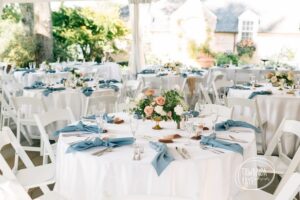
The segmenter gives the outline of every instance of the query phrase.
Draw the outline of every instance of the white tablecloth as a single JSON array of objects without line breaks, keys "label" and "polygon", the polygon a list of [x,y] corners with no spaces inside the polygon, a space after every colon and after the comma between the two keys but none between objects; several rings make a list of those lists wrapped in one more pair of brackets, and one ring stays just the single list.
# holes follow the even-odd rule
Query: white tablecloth
[{"label": "white tablecloth", "polygon": [[[262,120],[267,122],[266,133],[267,139],[268,143],[274,135],[281,122],[284,118],[287,119],[300,120],[300,100],[299,91],[296,91],[295,95],[286,94],[287,90],[281,91],[273,87],[269,84],[265,84],[264,87],[256,88],[255,92],[256,91],[265,90],[271,90],[274,95],[259,95],[255,97],[257,100],[258,106],[261,116]],[[294,152],[298,147],[300,142],[295,140],[295,136],[291,135],[290,137],[283,137],[284,150],[290,154]],[[244,90],[230,89],[227,97],[233,97],[248,98],[253,91],[251,90]],[[246,111],[249,116],[253,114],[249,111]],[[232,116],[235,117],[235,110]]]},{"label": "white tablecloth", "polygon": [[[240,154],[225,150],[225,154],[216,154],[209,151],[201,150],[199,146],[199,141],[192,141],[192,145],[186,146],[193,159],[184,160],[176,153],[175,146],[183,146],[186,141],[186,138],[178,139],[172,144],[168,144],[170,151],[176,160],[171,163],[159,177],[151,164],[152,159],[155,155],[155,151],[150,148],[147,141],[143,139],[142,135],[147,135],[153,138],[158,138],[164,135],[178,133],[184,135],[184,131],[176,130],[175,122],[162,122],[161,125],[164,129],[160,131],[156,131],[152,130],[153,122],[149,121],[141,122],[137,134],[137,143],[144,146],[145,151],[140,161],[132,161],[133,150],[133,146],[125,146],[113,149],[114,150],[99,157],[90,154],[96,151],[100,148],[91,149],[83,152],[69,153],[65,153],[69,143],[82,139],[74,137],[66,137],[60,136],[57,148],[57,162],[56,181],[55,190],[72,200],[121,199],[126,195],[145,194],[186,197],[197,200],[228,200],[230,196],[236,193],[239,190],[234,181],[236,168],[246,159],[256,155],[256,151],[255,136],[253,132],[248,130],[242,133],[230,133],[250,142],[243,145],[244,149],[244,157]],[[124,114],[115,114],[125,119],[125,124],[117,125],[106,124],[106,127],[111,135],[116,137],[121,136],[130,136],[130,129],[128,121]],[[224,135],[227,133],[219,133],[218,134]]]}]

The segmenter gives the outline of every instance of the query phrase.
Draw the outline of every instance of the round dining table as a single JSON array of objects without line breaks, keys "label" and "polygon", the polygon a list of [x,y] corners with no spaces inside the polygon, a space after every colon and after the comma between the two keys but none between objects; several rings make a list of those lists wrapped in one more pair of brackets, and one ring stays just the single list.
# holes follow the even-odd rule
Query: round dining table
[{"label": "round dining table", "polygon": [[[227,97],[248,98],[253,92],[258,91],[271,91],[273,95],[258,95],[254,97],[257,101],[258,108],[263,122],[266,122],[266,134],[267,144],[271,140],[283,119],[296,120],[300,121],[300,90],[294,90],[292,91],[288,89],[281,90],[277,87],[273,87],[270,83],[261,83],[262,87],[250,88],[249,86],[249,90],[238,89],[234,89],[230,88]],[[297,149],[299,147],[300,141],[296,140],[294,135],[286,135],[282,138],[283,150],[289,154],[293,154]],[[243,112],[249,116],[253,116],[252,110],[244,109]],[[235,118],[241,111],[239,108],[233,111],[233,118]]]},{"label": "round dining table", "polygon": [[[199,140],[190,140],[184,130],[176,129],[176,123],[171,121],[161,122],[162,130],[153,130],[154,122],[150,120],[139,120],[139,125],[135,135],[136,139],[135,145],[137,145],[144,150],[140,160],[133,160],[134,146],[130,145],[116,148],[99,156],[92,155],[102,147],[99,147],[71,153],[66,152],[70,145],[75,142],[81,141],[87,138],[92,139],[98,137],[107,137],[111,138],[128,137],[132,137],[129,120],[129,115],[125,113],[115,113],[114,116],[123,119],[125,123],[119,124],[105,124],[103,127],[109,131],[104,135],[95,134],[81,135],[74,134],[70,136],[66,134],[61,134],[58,140],[56,156],[56,179],[55,190],[68,199],[73,200],[80,200],[84,199],[95,200],[103,199],[107,200],[114,199],[121,199],[128,195],[151,195],[168,197],[173,196],[197,200],[206,200],[210,199],[219,200],[227,200],[238,192],[239,188],[235,181],[236,172],[239,166],[247,159],[256,156],[256,148],[255,135],[252,129],[242,128],[241,127],[234,131],[223,131],[217,132],[217,137],[227,137],[230,135],[248,142],[239,144],[243,147],[243,154],[223,149],[218,149],[221,153],[200,148]],[[166,144],[170,154],[175,158],[159,176],[151,163],[157,152],[149,146],[150,141],[158,141],[158,139],[171,134],[178,134],[182,136],[171,143]],[[212,120],[208,117],[203,118],[193,118],[194,124],[203,123],[207,126],[211,126]],[[185,147],[191,157],[189,159],[185,159],[176,151],[176,147],[180,148]],[[204,131],[203,134],[209,134],[211,131]]]}]

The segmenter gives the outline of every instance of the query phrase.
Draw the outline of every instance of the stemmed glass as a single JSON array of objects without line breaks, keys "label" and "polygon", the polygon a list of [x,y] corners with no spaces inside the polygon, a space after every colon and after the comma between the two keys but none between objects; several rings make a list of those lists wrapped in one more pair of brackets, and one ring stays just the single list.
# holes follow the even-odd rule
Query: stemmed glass
[{"label": "stemmed glass", "polygon": [[[130,126],[131,132],[135,141],[136,138],[136,134],[139,124],[139,123],[138,119],[134,118],[134,116],[131,116],[130,119]],[[134,143],[135,145],[135,142]]]},{"label": "stemmed glass", "polygon": [[104,121],[103,117],[105,113],[105,110],[104,109],[100,109],[95,116],[97,127],[98,125],[99,133],[103,133],[101,131],[102,128],[104,131]]},{"label": "stemmed glass", "polygon": [[185,145],[190,145],[191,143],[191,141],[190,141],[193,131],[193,125],[194,125],[193,121],[190,119],[194,116],[190,115],[186,115],[185,118],[185,120],[184,127],[187,132],[187,141]]},{"label": "stemmed glass", "polygon": [[256,76],[255,75],[251,75],[250,78],[250,82],[252,87],[254,88],[256,83]]}]

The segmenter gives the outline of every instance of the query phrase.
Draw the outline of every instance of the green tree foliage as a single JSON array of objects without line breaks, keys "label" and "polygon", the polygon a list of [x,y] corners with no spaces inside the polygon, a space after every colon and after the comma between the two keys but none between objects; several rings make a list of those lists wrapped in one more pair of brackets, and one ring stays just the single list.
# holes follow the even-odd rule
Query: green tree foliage
[{"label": "green tree foliage", "polygon": [[18,7],[14,5],[8,5],[4,6],[4,7],[2,11],[1,18],[3,20],[10,20],[16,23],[20,22],[21,18],[22,18]]},{"label": "green tree foliage", "polygon": [[114,43],[118,39],[123,39],[127,35],[128,31],[123,22],[118,18],[97,13],[87,8],[69,8],[63,7],[57,11],[52,13],[54,44],[54,57],[63,59],[64,60],[68,58],[76,58],[81,52],[85,60],[95,59],[104,57],[107,54],[111,54],[119,52],[119,50]]}]

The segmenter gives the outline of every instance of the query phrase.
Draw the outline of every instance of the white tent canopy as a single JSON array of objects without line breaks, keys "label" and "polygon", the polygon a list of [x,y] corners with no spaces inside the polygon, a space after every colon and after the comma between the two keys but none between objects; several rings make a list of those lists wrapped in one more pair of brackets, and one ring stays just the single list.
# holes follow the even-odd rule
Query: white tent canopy
[{"label": "white tent canopy", "polygon": [[[142,47],[142,39],[140,27],[140,6],[139,4],[151,3],[151,0],[128,0],[130,5],[131,14],[132,30],[133,30],[132,35],[132,49],[131,56],[129,60],[129,64],[130,70],[133,74],[137,72],[143,67],[145,63],[143,50]],[[14,3],[40,3],[61,2],[65,2],[62,0],[0,0],[0,14],[2,10],[2,8],[5,4]],[[88,0],[74,0],[77,1],[90,1]],[[94,1],[106,1],[104,0],[91,0]]]}]

